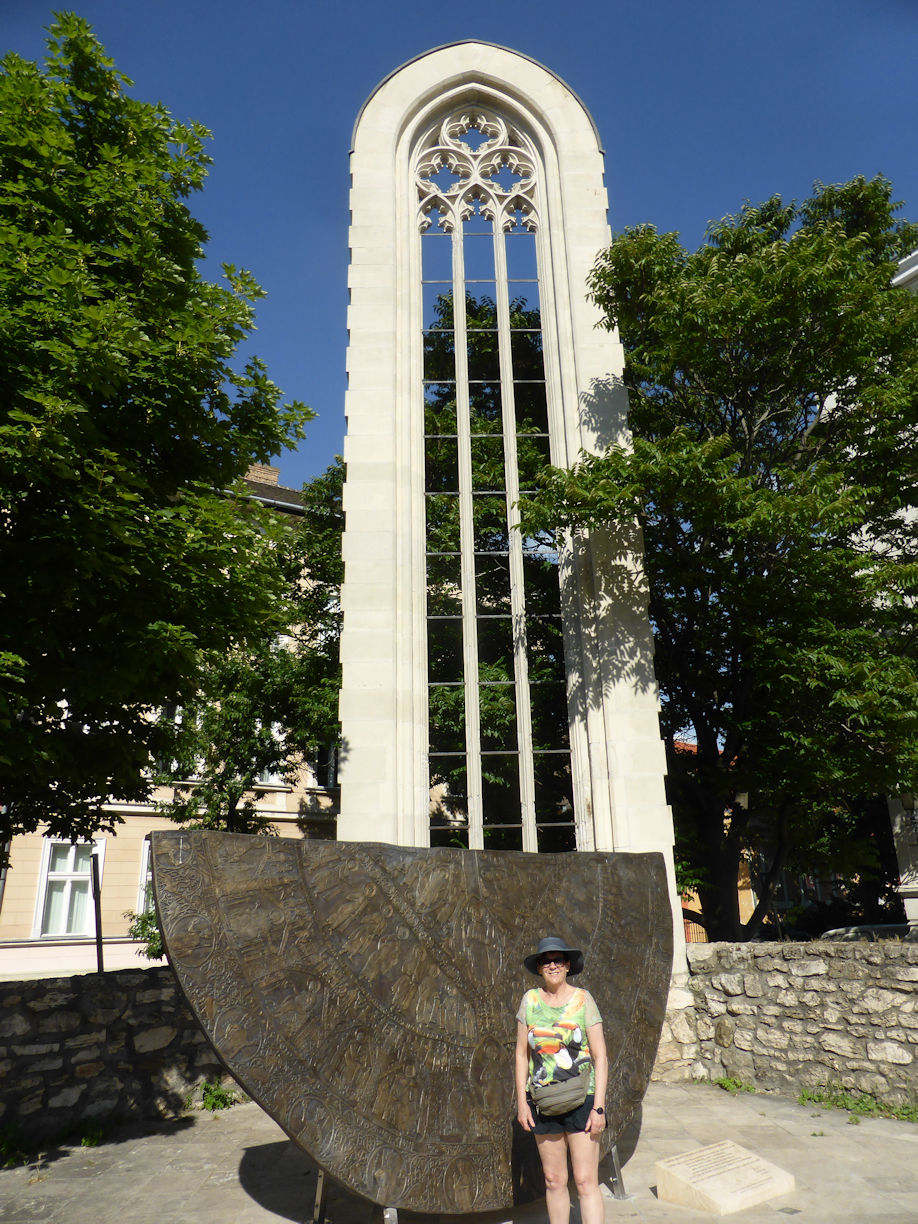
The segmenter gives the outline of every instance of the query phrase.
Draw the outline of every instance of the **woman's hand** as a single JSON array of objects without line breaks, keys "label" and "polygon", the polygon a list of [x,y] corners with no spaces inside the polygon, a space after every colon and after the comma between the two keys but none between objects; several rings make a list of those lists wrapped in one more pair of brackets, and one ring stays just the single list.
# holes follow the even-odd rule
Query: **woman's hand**
[{"label": "woman's hand", "polygon": [[595,1107],[590,1112],[585,1129],[585,1132],[589,1134],[599,1134],[605,1129],[606,1123],[606,1118],[604,1113],[599,1113]]},{"label": "woman's hand", "polygon": [[518,1106],[518,1121],[523,1130],[530,1131],[534,1128],[535,1122],[529,1102],[527,1101]]}]

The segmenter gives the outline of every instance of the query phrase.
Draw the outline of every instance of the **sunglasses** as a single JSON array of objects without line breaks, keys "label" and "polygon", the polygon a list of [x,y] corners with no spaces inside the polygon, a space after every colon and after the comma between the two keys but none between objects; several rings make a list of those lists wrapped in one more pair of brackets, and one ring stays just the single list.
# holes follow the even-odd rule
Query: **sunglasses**
[{"label": "sunglasses", "polygon": [[564,965],[569,963],[569,957],[560,954],[548,954],[540,958],[538,962],[539,966],[545,966],[553,964]]}]

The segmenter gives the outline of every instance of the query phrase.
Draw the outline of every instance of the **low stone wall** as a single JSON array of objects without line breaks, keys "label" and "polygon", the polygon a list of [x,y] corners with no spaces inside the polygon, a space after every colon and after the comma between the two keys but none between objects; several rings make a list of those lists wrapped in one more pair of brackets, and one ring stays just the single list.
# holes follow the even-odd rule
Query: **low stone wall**
[{"label": "low stone wall", "polygon": [[899,1104],[918,1101],[918,944],[889,941],[877,943],[833,943],[694,944],[688,947],[689,979],[673,986],[654,1077],[666,1081],[731,1077],[764,1089],[798,1095],[802,1089],[837,1084]]},{"label": "low stone wall", "polygon": [[[687,981],[674,984],[654,1076],[667,1082],[732,1077],[761,1088],[797,1096],[802,1088],[835,1084],[873,1094],[893,1103],[918,1102],[918,943],[689,944]],[[11,1123],[27,1138],[45,1138],[104,1119],[178,1115],[202,1080],[226,1075],[183,999],[170,968],[162,967],[32,981],[0,982],[0,1128]]]},{"label": "low stone wall", "polygon": [[65,978],[0,982],[0,1127],[11,1124],[27,1139],[42,1139],[107,1118],[179,1115],[189,1094],[205,1079],[224,1076],[223,1069],[180,993],[171,969],[163,967],[81,975]]}]

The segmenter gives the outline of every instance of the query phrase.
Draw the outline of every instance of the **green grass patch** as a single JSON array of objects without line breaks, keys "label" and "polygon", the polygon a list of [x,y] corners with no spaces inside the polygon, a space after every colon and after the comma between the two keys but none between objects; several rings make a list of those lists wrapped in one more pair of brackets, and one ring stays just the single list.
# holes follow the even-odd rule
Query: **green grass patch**
[{"label": "green grass patch", "polygon": [[226,1087],[218,1080],[205,1081],[202,1088],[202,1109],[213,1112],[229,1108],[236,1104],[238,1099],[234,1091]]},{"label": "green grass patch", "polygon": [[864,1117],[884,1117],[918,1124],[918,1103],[911,1103],[900,1105],[885,1102],[869,1093],[862,1093],[849,1090],[837,1084],[830,1084],[820,1088],[802,1090],[797,1102],[804,1105],[817,1104],[826,1108],[839,1108],[852,1114],[852,1121]]},{"label": "green grass patch", "polygon": [[712,1082],[719,1087],[733,1095],[740,1093],[755,1093],[755,1087],[740,1080],[733,1077],[725,1076],[716,1078]]}]

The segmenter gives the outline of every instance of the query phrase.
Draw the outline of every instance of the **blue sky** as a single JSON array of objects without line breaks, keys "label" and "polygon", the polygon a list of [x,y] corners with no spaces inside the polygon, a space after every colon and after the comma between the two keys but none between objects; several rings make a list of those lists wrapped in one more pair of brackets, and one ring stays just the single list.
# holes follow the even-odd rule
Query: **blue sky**
[{"label": "blue sky", "polygon": [[[407,59],[443,43],[472,37],[497,42],[533,56],[564,78],[590,108],[604,142],[612,229],[644,222],[679,231],[686,245],[699,245],[708,221],[777,192],[788,198],[807,195],[814,180],[833,182],[881,172],[891,179],[905,217],[918,218],[918,0],[645,0],[627,5],[614,0],[536,0],[447,6],[403,0],[380,3],[295,0],[84,0],[75,10],[88,19],[120,69],[134,79],[136,97],[163,102],[178,119],[197,119],[214,131],[212,175],[191,206],[211,234],[205,273],[215,278],[223,261],[249,268],[266,289],[253,346],[287,396],[307,401],[319,414],[299,452],[279,459],[282,483],[296,486],[325,468],[342,446],[346,312],[348,154],[353,123],[363,102],[383,77]],[[0,49],[40,59],[52,8],[39,0],[0,0]]]}]

